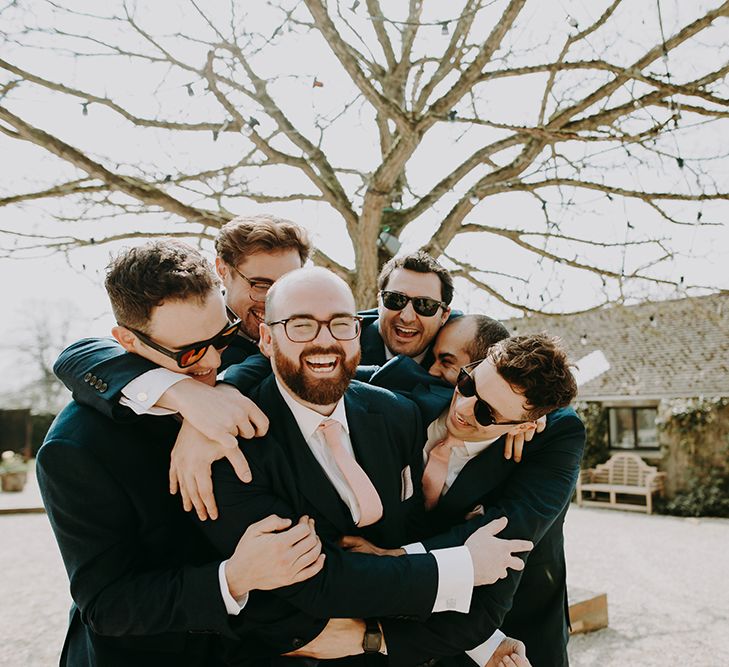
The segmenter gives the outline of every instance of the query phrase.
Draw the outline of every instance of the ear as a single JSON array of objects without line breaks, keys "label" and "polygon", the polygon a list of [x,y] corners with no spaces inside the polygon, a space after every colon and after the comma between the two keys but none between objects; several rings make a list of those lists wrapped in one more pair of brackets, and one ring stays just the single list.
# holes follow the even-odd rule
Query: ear
[{"label": "ear", "polygon": [[228,267],[222,258],[216,255],[215,262],[215,269],[217,274],[223,282],[226,280],[229,274]]},{"label": "ear", "polygon": [[264,356],[271,359],[273,355],[272,332],[270,326],[264,323],[260,323],[259,328],[260,337],[259,342],[259,348]]},{"label": "ear", "polygon": [[442,316],[441,317],[441,326],[442,326],[447,322],[451,312],[451,308],[449,305],[443,312]]},{"label": "ear", "polygon": [[138,340],[135,334],[124,326],[118,325],[113,327],[111,331],[112,335],[127,352],[136,353],[137,340]]}]

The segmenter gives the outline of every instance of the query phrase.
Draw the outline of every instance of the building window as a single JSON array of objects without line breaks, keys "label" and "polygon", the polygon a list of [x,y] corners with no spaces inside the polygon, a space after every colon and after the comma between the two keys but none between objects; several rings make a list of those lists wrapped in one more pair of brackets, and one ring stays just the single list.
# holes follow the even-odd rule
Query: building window
[{"label": "building window", "polygon": [[619,449],[658,449],[659,445],[656,424],[657,409],[653,407],[623,407],[609,409],[610,433],[610,443],[612,448]]}]

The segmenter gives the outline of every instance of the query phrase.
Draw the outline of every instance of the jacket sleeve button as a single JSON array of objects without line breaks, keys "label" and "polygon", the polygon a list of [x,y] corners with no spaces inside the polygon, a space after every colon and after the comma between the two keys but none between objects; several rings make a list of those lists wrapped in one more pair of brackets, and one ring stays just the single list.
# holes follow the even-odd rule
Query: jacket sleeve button
[{"label": "jacket sleeve button", "polygon": [[87,372],[84,376],[83,378],[84,382],[88,383],[89,382],[92,375],[90,372]]}]

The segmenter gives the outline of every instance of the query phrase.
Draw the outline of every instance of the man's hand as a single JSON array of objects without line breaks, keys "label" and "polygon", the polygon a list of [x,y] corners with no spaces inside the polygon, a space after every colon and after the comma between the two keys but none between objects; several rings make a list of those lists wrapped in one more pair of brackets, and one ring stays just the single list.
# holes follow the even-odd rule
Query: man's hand
[{"label": "man's hand", "polygon": [[541,433],[546,427],[546,416],[542,416],[537,420],[533,422],[527,422],[506,433],[504,451],[504,456],[507,460],[513,458],[516,463],[520,462],[524,444],[531,441],[535,433]]},{"label": "man's hand", "polygon": [[303,581],[317,574],[323,567],[325,555],[321,553],[321,542],[315,532],[314,521],[306,516],[301,517],[295,526],[291,527],[291,520],[272,515],[262,520],[250,525],[241,538],[233,554],[225,564],[225,575],[231,595],[237,599],[254,590],[270,590]]},{"label": "man's hand", "polygon": [[314,639],[298,650],[285,654],[287,656],[314,658],[322,660],[331,659],[361,654],[363,653],[363,642],[366,625],[364,621],[359,619],[335,619],[329,620],[323,631]]},{"label": "man's hand", "polygon": [[248,439],[265,435],[269,426],[268,418],[250,399],[242,395],[235,387],[222,383],[213,388],[193,379],[186,379],[178,382],[172,386],[161,396],[156,405],[179,412],[184,419],[188,421],[208,438],[230,449],[237,449],[237,436]]},{"label": "man's hand", "polygon": [[360,553],[364,553],[381,556],[401,556],[406,554],[405,549],[385,549],[378,547],[367,540],[359,536],[344,536],[339,540],[339,545],[343,548],[350,551]]},{"label": "man's hand", "polygon": [[200,520],[216,519],[218,515],[211,478],[211,464],[218,459],[227,458],[242,482],[250,482],[252,478],[249,466],[240,448],[230,449],[208,438],[187,421],[184,420],[171,453],[169,475],[170,493],[174,495],[179,489],[185,511],[192,511],[193,505]]},{"label": "man's hand", "polygon": [[526,651],[525,646],[521,641],[506,637],[500,644],[490,659],[484,667],[531,667],[531,664],[526,657]]},{"label": "man's hand", "polygon": [[506,577],[508,568],[520,571],[524,569],[524,561],[512,553],[528,552],[534,547],[531,541],[514,539],[510,541],[494,537],[507,526],[507,517],[501,517],[480,528],[467,539],[465,544],[469,550],[473,561],[474,571],[474,586],[488,585]]}]

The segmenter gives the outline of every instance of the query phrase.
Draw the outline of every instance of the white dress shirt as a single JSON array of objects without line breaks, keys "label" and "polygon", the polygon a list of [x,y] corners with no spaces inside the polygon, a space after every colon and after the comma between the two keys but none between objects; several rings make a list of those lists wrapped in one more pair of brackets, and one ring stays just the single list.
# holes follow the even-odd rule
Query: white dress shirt
[{"label": "white dress shirt", "polygon": [[[331,415],[325,416],[299,403],[277,377],[276,381],[279,391],[294,417],[308,446],[343,501],[350,510],[354,523],[358,522],[360,511],[355,495],[326,447],[323,438],[317,428],[325,419],[334,419],[344,427],[344,448],[354,456],[343,398],[336,405]],[[473,564],[468,547],[463,546],[432,551],[438,567],[438,588],[432,612],[453,611],[464,613],[469,611],[474,582]],[[394,471],[399,476],[401,471]]]}]

